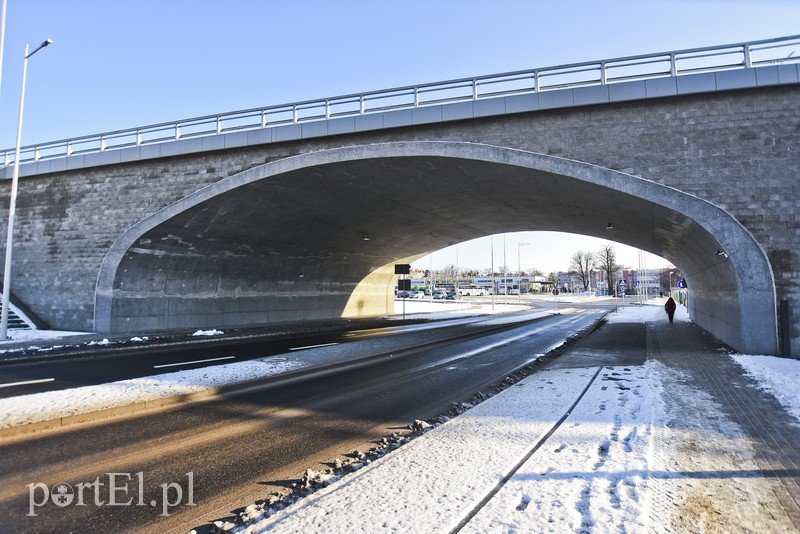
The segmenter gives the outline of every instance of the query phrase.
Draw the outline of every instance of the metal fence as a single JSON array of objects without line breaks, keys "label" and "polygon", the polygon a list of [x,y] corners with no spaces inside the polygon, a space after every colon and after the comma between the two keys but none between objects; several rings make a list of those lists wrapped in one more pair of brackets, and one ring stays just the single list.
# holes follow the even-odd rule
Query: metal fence
[{"label": "metal fence", "polygon": [[[718,71],[800,62],[800,35],[774,39],[578,63],[402,87],[250,109],[126,129],[21,147],[20,163],[43,160],[226,133],[296,124],[342,117],[355,116],[448,103],[460,102],[561,89]],[[2,150],[4,166],[13,164],[15,148]]]}]

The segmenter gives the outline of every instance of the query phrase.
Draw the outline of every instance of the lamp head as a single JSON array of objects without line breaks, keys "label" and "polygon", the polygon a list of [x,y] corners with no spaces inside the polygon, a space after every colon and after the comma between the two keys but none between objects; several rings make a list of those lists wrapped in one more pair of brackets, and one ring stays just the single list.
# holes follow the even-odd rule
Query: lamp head
[{"label": "lamp head", "polygon": [[28,48],[26,44],[26,54],[25,59],[28,59],[40,50],[46,47],[51,45],[53,43],[53,39],[48,39],[44,41],[36,48],[36,49],[29,53],[27,53]]}]

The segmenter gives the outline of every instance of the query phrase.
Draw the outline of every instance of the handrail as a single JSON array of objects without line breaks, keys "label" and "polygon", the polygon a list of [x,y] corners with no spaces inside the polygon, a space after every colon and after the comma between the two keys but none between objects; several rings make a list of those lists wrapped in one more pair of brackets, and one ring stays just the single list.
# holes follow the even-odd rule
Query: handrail
[{"label": "handrail", "polygon": [[[366,115],[400,109],[410,109],[449,102],[486,99],[515,94],[526,94],[565,88],[612,84],[624,81],[650,79],[684,75],[699,72],[719,71],[758,66],[800,62],[800,55],[793,50],[800,47],[800,35],[771,39],[568,64],[399,87],[202,116],[24,146],[20,150],[20,163],[71,156],[221,134],[226,132],[254,130],[322,120],[338,117]],[[14,148],[0,150],[1,166],[13,165]]]}]

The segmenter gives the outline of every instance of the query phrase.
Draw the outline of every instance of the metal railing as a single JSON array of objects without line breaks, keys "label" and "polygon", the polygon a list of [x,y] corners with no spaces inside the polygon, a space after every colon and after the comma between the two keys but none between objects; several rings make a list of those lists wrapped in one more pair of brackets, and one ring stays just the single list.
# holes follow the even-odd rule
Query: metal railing
[{"label": "metal railing", "polygon": [[[236,111],[84,136],[21,147],[20,163],[72,156],[178,140],[217,135],[225,133],[300,124],[314,121],[408,109],[440,104],[479,100],[511,95],[535,93],[558,89],[610,84],[622,82],[798,62],[800,58],[796,51],[800,46],[800,35],[765,40],[579,63],[402,87]],[[3,166],[13,165],[14,148],[2,150]]]}]

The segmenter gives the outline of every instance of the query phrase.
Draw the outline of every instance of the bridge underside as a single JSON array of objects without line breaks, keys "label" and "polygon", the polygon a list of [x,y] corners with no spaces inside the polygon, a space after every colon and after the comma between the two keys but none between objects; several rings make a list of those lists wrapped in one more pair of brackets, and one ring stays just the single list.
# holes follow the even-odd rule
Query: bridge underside
[{"label": "bridge underside", "polygon": [[[116,332],[243,325],[358,315],[381,315],[392,311],[393,264],[476,237],[505,232],[541,230],[571,232],[609,239],[651,252],[672,261],[686,275],[691,288],[690,311],[695,321],[738,350],[774,354],[777,346],[774,285],[765,253],[737,221],[708,203],[665,186],[595,166],[527,152],[466,143],[411,142],[356,146],[295,156],[250,169],[208,187],[136,225],[116,242],[104,263],[97,286],[95,329]],[[713,255],[718,248],[730,253],[728,258]]]}]

